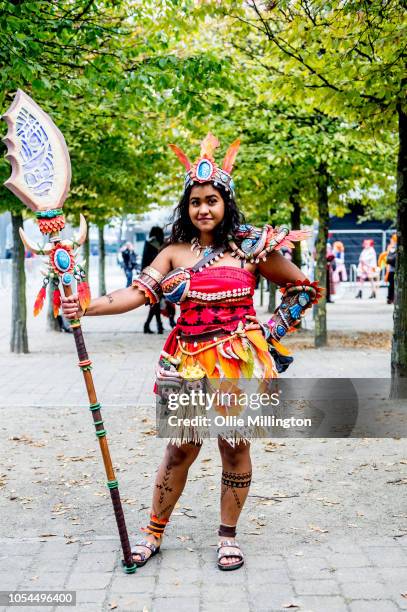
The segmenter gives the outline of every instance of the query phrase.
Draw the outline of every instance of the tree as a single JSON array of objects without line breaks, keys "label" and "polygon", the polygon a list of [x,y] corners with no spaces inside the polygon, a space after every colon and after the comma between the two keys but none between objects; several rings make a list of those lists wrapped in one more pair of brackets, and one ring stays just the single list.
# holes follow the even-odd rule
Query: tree
[{"label": "tree", "polygon": [[360,2],[349,0],[345,2],[300,1],[278,3],[250,0],[235,18],[264,33],[270,43],[269,64],[280,96],[290,96],[292,101],[318,108],[331,117],[345,117],[383,140],[398,129],[397,190],[396,194],[398,249],[396,293],[391,365],[393,394],[397,395],[399,382],[407,376],[407,147],[407,108],[405,99],[406,79],[406,46],[404,40],[406,25],[405,3],[397,0]]},{"label": "tree", "polygon": [[[284,55],[272,54],[270,40],[259,19],[250,20],[250,11],[243,4],[224,3],[216,9],[227,16],[226,20],[212,19],[217,36],[212,33],[210,22],[211,43],[230,70],[221,93],[227,104],[226,109],[219,99],[220,134],[230,134],[229,138],[242,136],[242,150],[237,163],[238,195],[250,220],[261,224],[273,220],[277,223],[290,223],[298,228],[300,222],[309,223],[316,217],[319,227],[316,245],[316,278],[324,288],[326,283],[326,247],[330,214],[343,213],[357,192],[361,200],[372,207],[387,201],[392,193],[394,178],[392,171],[393,143],[390,138],[378,141],[372,134],[356,121],[337,116],[331,116],[314,105],[304,102],[299,95],[293,99]],[[315,346],[324,346],[327,341],[326,308],[323,298],[316,308],[315,329]],[[299,265],[299,251],[293,251]]]},{"label": "tree", "polygon": [[[196,27],[193,16],[193,3],[173,1],[158,3],[148,1],[143,3],[78,0],[62,0],[56,3],[28,1],[2,3],[0,11],[0,61],[3,68],[0,75],[0,104],[5,107],[9,105],[18,86],[28,92],[52,117],[65,136],[73,163],[72,195],[66,206],[68,217],[77,216],[78,210],[89,210],[90,199],[100,201],[100,184],[106,181],[106,166],[93,164],[93,156],[102,152],[107,159],[112,140],[117,139],[144,157],[145,167],[138,181],[134,180],[135,168],[123,167],[118,171],[119,161],[123,151],[116,148],[116,176],[122,177],[116,211],[122,215],[121,206],[127,207],[143,197],[132,187],[131,182],[140,184],[145,173],[151,176],[157,166],[147,166],[149,146],[150,152],[168,130],[166,122],[171,113],[187,112],[204,105],[198,97],[209,77],[215,80],[219,72],[219,61],[202,50],[195,51],[192,45],[186,48],[182,37],[190,39]],[[15,219],[22,209],[17,200],[2,196],[1,205],[3,210],[11,210]],[[0,160],[0,176],[4,181],[9,174],[8,164]],[[19,318],[18,327],[22,343],[27,331]],[[195,79],[197,97],[190,96],[190,85]],[[14,282],[19,285],[24,273],[20,270]],[[143,204],[144,210],[151,200],[144,196]],[[118,183],[110,182],[110,191],[116,188]],[[94,186],[93,194],[88,187],[92,182]]]}]

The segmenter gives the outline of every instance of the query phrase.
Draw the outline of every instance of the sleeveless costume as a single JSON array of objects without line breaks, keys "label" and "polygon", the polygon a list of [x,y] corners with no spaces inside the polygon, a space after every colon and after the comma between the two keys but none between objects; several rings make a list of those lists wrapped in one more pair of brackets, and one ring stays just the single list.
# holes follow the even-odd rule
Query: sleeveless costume
[{"label": "sleeveless costume", "polygon": [[[251,323],[246,316],[256,316],[253,304],[256,276],[244,268],[244,262],[258,263],[266,260],[268,254],[283,247],[293,247],[293,241],[303,240],[309,233],[299,230],[291,231],[286,227],[274,228],[269,224],[260,229],[244,223],[227,236],[227,244],[212,250],[192,268],[175,268],[164,277],[149,265],[132,284],[145,293],[148,302],[156,303],[163,294],[167,300],[180,305],[181,313],[176,325],[164,345],[157,369],[157,378],[154,390],[158,397],[159,416],[169,417],[168,401],[171,394],[195,391],[213,391],[240,392],[249,380],[255,383],[255,392],[266,392],[268,379],[276,378],[292,361],[287,350],[279,343],[280,338],[293,329],[306,309],[318,301],[321,294],[317,284],[306,280],[288,284],[282,289],[283,301],[267,324],[260,324],[261,329],[247,330],[246,326]],[[220,143],[209,133],[202,143],[200,158],[192,165],[184,153],[174,145],[170,145],[186,169],[185,190],[194,184],[212,182],[214,186],[221,185],[233,194],[234,188],[230,173],[239,147],[239,141],[235,141],[228,149],[221,168],[217,166],[213,158],[213,151]],[[164,435],[176,443],[199,442],[210,435],[211,428],[204,424],[183,424],[165,429]],[[215,434],[225,438],[232,444],[239,440],[247,440],[265,433],[259,430],[258,426],[241,428],[227,425],[221,429],[217,426]],[[196,416],[205,416],[206,407],[189,402],[176,415],[185,419]],[[241,261],[241,267],[214,265],[228,249],[234,258]],[[227,406],[219,402],[214,409],[220,414],[238,414],[244,409],[240,406]]]}]

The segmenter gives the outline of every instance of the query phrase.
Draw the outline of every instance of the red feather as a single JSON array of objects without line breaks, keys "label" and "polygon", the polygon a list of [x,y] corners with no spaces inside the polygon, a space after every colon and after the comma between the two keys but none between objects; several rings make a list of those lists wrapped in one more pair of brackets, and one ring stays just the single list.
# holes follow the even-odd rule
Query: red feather
[{"label": "red feather", "polygon": [[191,167],[191,163],[186,155],[180,148],[173,144],[169,144],[169,146],[176,155],[185,168],[187,172],[189,171]]},{"label": "red feather", "polygon": [[35,301],[34,306],[34,316],[36,316],[39,314],[43,307],[44,302],[46,295],[46,290],[44,286],[40,289],[40,290]]},{"label": "red feather", "polygon": [[90,289],[88,283],[84,281],[78,283],[77,290],[78,288],[78,292],[79,302],[82,310],[83,310],[87,309],[90,303],[91,298]]},{"label": "red feather", "polygon": [[240,145],[241,140],[237,139],[230,145],[228,149],[222,164],[222,169],[229,174],[231,173]]},{"label": "red feather", "polygon": [[200,157],[206,157],[212,159],[215,150],[219,145],[219,141],[214,135],[209,132],[206,136],[201,143]]},{"label": "red feather", "polygon": [[56,288],[53,293],[53,311],[54,317],[58,317],[59,311],[61,304],[61,296],[59,288]]}]

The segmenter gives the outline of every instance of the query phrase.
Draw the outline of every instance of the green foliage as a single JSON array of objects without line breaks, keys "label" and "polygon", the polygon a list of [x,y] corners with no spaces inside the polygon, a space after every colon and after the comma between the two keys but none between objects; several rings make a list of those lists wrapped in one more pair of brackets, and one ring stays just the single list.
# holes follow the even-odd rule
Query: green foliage
[{"label": "green foliage", "polygon": [[[367,5],[355,2],[311,2],[248,3],[224,2],[104,0],[25,1],[21,3],[0,2],[0,102],[4,109],[9,105],[17,87],[26,90],[53,118],[66,138],[73,166],[72,190],[65,209],[74,220],[82,210],[90,221],[101,225],[117,215],[145,211],[151,203],[174,201],[182,188],[182,171],[166,144],[174,141],[196,157],[199,143],[209,129],[221,139],[223,155],[228,144],[240,134],[243,144],[236,163],[235,175],[239,199],[249,219],[255,223],[289,221],[293,190],[300,199],[304,222],[311,222],[316,214],[316,183],[321,163],[328,168],[331,212],[342,214],[356,198],[373,214],[394,217],[395,116],[397,104],[403,104],[403,13],[400,2],[375,0]],[[1,209],[21,210],[18,200],[1,188]],[[0,161],[0,180],[10,175],[7,162]]]},{"label": "green foliage", "polygon": [[[10,103],[18,87],[26,91],[49,113],[64,135],[71,155],[73,172],[71,194],[64,211],[71,217],[83,210],[90,221],[100,224],[119,214],[145,211],[151,202],[158,200],[162,191],[155,186],[157,174],[165,184],[171,155],[164,153],[164,142],[172,139],[174,117],[179,116],[184,120],[201,112],[204,103],[200,96],[209,78],[216,79],[219,72],[219,61],[209,52],[195,48],[191,42],[196,26],[193,16],[193,3],[187,2],[82,1],[65,0],[56,2],[37,1],[18,3],[2,2],[0,14],[0,62],[4,68],[0,75],[0,102],[5,110]],[[21,210],[21,204],[1,187],[1,210]],[[7,162],[0,161],[0,177],[6,179],[10,171]],[[191,96],[191,82],[196,94]]]}]

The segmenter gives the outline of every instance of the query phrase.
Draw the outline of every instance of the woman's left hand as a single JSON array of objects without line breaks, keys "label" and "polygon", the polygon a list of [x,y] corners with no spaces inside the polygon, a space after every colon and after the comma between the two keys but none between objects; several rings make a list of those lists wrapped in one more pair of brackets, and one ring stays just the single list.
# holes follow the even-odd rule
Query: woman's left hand
[{"label": "woman's left hand", "polygon": [[246,317],[249,321],[245,326],[246,331],[249,330],[255,330],[262,329],[262,328],[257,319],[255,316],[247,315],[245,315]]}]

